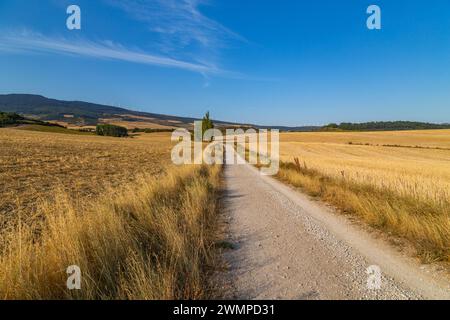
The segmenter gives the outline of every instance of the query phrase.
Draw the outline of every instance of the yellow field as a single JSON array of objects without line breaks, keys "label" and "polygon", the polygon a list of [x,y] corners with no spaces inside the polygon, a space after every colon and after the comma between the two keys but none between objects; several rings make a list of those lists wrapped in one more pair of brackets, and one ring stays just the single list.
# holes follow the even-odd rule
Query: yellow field
[{"label": "yellow field", "polygon": [[[348,133],[290,133],[281,135],[280,154],[281,159],[285,161],[292,161],[294,157],[299,157],[302,163],[306,162],[308,167],[313,168],[326,175],[336,178],[349,180],[385,189],[403,196],[412,196],[420,200],[439,202],[450,200],[450,130],[431,131]],[[399,147],[400,146],[423,146],[443,148],[449,147],[449,150],[438,149]],[[388,147],[379,145],[395,145],[398,147]],[[357,145],[356,143],[364,144],[368,143],[372,145]]]},{"label": "yellow field", "polygon": [[[220,183],[220,167],[185,166],[178,169],[171,164],[170,157],[171,142],[169,133],[143,134],[133,138],[115,138],[27,131],[12,129],[0,129],[0,212],[2,219],[0,227],[0,299],[196,299],[208,296],[207,270],[214,262],[214,235],[217,191]],[[82,274],[82,290],[68,291],[66,268],[72,265],[80,266]]]},{"label": "yellow field", "polygon": [[145,173],[155,175],[160,174],[165,166],[170,163],[170,133],[143,134],[134,139],[122,139],[81,135],[59,134],[8,129],[0,129],[0,195],[0,215],[2,219],[15,214],[18,207],[22,207],[23,214],[27,215],[39,199],[44,199],[58,188],[76,195],[90,197],[103,192],[103,188],[109,185],[115,186],[132,181],[141,173]]},{"label": "yellow field", "polygon": [[112,119],[100,119],[101,123],[105,123],[124,127],[130,130],[135,129],[133,128],[144,129],[176,129],[176,127],[145,121],[128,121]]},{"label": "yellow field", "polygon": [[[346,212],[358,215],[372,225],[413,241],[424,258],[450,261],[450,130],[432,130],[426,131],[380,132],[350,132],[292,133],[281,134],[280,155],[284,163],[279,175],[281,179],[298,186],[311,194],[318,196],[335,205]],[[296,157],[298,162],[294,164]]]},{"label": "yellow field", "polygon": [[414,146],[450,148],[450,130],[415,130],[413,131],[395,131],[373,132],[315,132],[293,133],[286,133],[282,134],[282,141],[287,142],[333,143],[346,144],[350,142],[363,144],[368,143],[377,145],[391,145]]}]

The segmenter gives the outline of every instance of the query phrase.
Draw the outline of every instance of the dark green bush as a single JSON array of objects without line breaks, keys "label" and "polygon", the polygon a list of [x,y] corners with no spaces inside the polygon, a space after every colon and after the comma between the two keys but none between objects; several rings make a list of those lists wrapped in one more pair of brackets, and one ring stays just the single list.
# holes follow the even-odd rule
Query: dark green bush
[{"label": "dark green bush", "polygon": [[102,136],[123,137],[124,137],[128,136],[128,130],[124,127],[108,124],[98,124],[96,128],[96,134]]},{"label": "dark green bush", "polygon": [[132,133],[150,133],[167,132],[172,132],[176,129],[168,128],[134,128],[133,130],[132,128]]},{"label": "dark green bush", "polygon": [[21,116],[15,113],[10,113],[0,112],[0,127],[6,126],[7,125],[20,123],[21,120],[23,120],[25,119]]}]

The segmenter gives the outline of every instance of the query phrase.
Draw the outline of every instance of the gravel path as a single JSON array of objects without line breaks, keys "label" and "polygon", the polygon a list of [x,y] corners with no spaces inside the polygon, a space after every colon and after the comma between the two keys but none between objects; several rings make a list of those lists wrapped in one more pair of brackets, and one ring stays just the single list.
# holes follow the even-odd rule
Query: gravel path
[{"label": "gravel path", "polygon": [[[225,221],[228,225],[229,240],[235,247],[224,252],[229,269],[223,276],[226,288],[226,298],[237,299],[395,299],[450,298],[450,289],[448,280],[430,268],[418,265],[417,261],[403,256],[384,241],[375,238],[332,210],[271,178],[261,176],[257,170],[249,165],[225,165],[226,188],[225,201]],[[380,289],[368,289],[368,279],[367,268],[374,265],[379,266],[382,275]]]}]

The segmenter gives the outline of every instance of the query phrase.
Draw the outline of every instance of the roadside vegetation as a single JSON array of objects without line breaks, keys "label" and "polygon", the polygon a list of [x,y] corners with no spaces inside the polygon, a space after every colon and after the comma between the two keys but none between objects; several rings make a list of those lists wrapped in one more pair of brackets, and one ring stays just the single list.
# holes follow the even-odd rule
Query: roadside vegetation
[{"label": "roadside vegetation", "polygon": [[214,127],[214,125],[211,119],[210,120],[210,115],[209,110],[202,119],[202,136],[204,136],[205,132],[210,129],[213,129]]},{"label": "roadside vegetation", "polygon": [[[84,203],[64,193],[56,194],[53,199],[40,204],[34,219],[23,225],[19,217],[12,229],[3,233],[0,257],[0,298],[5,299],[199,299],[208,296],[208,266],[214,262],[214,232],[216,217],[216,191],[219,186],[220,167],[186,167],[170,171],[156,180],[152,177],[143,175],[133,183],[118,190],[106,189],[99,198]],[[81,290],[68,290],[66,286],[67,277],[66,268],[72,265],[80,266],[82,273]]]},{"label": "roadside vegetation", "polygon": [[[278,178],[302,190],[312,196],[317,197],[335,206],[344,213],[354,215],[371,226],[407,240],[415,246],[419,255],[425,262],[440,261],[450,262],[450,165],[450,152],[447,148],[450,141],[449,131],[438,130],[426,133],[426,142],[422,148],[412,148],[404,147],[400,144],[396,146],[375,146],[373,142],[398,140],[407,145],[422,145],[421,140],[412,135],[393,133],[377,133],[372,141],[364,134],[358,139],[358,133],[352,134],[353,140],[368,142],[363,144],[349,144],[341,137],[343,133],[291,134],[282,135],[281,152],[282,161]],[[416,137],[420,137],[419,131]]]},{"label": "roadside vegetation", "polygon": [[[0,133],[0,163],[4,169],[0,173],[0,178],[7,186],[0,185],[0,193],[10,200],[0,202],[2,217],[0,228],[0,299],[201,299],[209,296],[209,275],[215,263],[215,247],[216,209],[221,171],[220,166],[186,166],[178,168],[170,165],[170,136],[165,133],[155,133],[125,140],[101,137],[56,135],[52,133],[28,132],[12,129],[4,129]],[[66,269],[72,265],[80,266],[82,275],[81,290],[67,290],[66,283],[68,276]]]}]

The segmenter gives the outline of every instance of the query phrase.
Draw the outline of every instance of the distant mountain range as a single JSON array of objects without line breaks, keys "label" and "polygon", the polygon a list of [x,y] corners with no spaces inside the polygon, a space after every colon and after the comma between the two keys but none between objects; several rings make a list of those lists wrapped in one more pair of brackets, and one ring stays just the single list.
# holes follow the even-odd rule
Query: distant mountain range
[{"label": "distant mountain range", "polygon": [[[7,112],[13,112],[29,118],[56,123],[69,127],[79,127],[94,126],[99,123],[110,123],[124,126],[130,129],[139,128],[166,129],[177,128],[181,127],[188,128],[192,126],[194,121],[200,119],[135,111],[123,108],[86,102],[80,101],[66,101],[47,98],[41,95],[21,94],[8,94],[4,95],[0,95],[0,111]],[[250,124],[236,123],[214,120],[215,125],[226,127],[247,127],[262,128],[262,126]],[[270,129],[279,129],[283,131],[312,131],[320,127],[296,127],[274,126],[272,127],[264,127]]]}]

